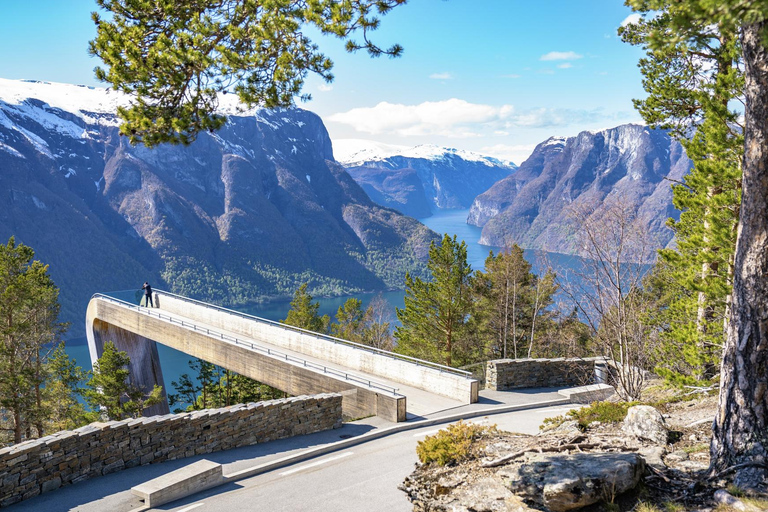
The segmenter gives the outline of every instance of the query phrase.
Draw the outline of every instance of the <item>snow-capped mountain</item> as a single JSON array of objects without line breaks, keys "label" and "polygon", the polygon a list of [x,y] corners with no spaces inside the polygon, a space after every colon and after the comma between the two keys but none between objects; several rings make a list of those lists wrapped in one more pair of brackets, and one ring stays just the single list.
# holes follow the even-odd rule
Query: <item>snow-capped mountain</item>
[{"label": "snow-capped mountain", "polygon": [[435,208],[468,208],[476,196],[489,188],[492,184],[514,172],[517,167],[510,162],[468,151],[429,145],[411,147],[391,145],[356,139],[341,139],[333,142],[335,157],[373,200],[382,205],[395,208],[408,215],[420,218],[429,216]]},{"label": "snow-capped mountain", "polygon": [[680,180],[692,166],[682,147],[665,132],[638,125],[624,125],[605,130],[582,132],[573,138],[553,137],[539,144],[528,159],[522,163],[516,173],[500,181],[474,200],[468,220],[469,224],[483,227],[481,244],[501,246],[508,242],[516,243],[522,247],[564,253],[579,252],[569,214],[571,208],[589,204],[596,219],[602,214],[602,204],[610,197],[619,197],[634,209],[636,217],[648,230],[656,247],[665,247],[674,235],[666,225],[666,219],[680,215],[672,205],[671,182]]},{"label": "snow-capped mountain", "polygon": [[224,303],[242,303],[277,295],[287,295],[306,280],[317,294],[401,287],[406,269],[422,274],[429,242],[437,236],[415,220],[376,205],[333,159],[330,140],[320,117],[301,109],[239,111],[235,103],[224,104],[222,111],[231,115],[225,127],[215,134],[203,133],[191,146],[132,147],[118,132],[117,105],[126,102],[125,97],[110,90],[61,84],[0,80],[0,193],[3,197],[0,212],[0,242],[12,236],[37,250],[37,257],[47,263],[60,290],[64,319],[72,321],[77,334],[88,298],[93,292],[135,288],[145,281],[188,295]]}]

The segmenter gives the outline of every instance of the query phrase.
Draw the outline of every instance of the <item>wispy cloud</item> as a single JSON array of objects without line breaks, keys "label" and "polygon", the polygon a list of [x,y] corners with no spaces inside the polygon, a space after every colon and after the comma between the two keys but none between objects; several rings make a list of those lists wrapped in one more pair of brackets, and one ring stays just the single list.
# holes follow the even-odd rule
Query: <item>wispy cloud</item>
[{"label": "wispy cloud", "polygon": [[627,26],[629,24],[635,24],[639,22],[642,18],[642,16],[638,13],[634,13],[629,15],[621,22],[620,26],[623,27]]},{"label": "wispy cloud", "polygon": [[568,69],[573,67],[573,66],[570,62],[567,62],[559,64],[556,66],[560,69]]},{"label": "wispy cloud", "polygon": [[519,74],[504,74],[506,75],[501,75],[502,78],[507,78],[516,79],[521,77],[521,75]]},{"label": "wispy cloud", "polygon": [[429,76],[430,79],[439,80],[450,80],[454,78],[452,74],[447,72],[443,72],[441,73],[434,73]]},{"label": "wispy cloud", "polygon": [[409,105],[382,102],[372,107],[356,108],[329,116],[328,120],[353,127],[356,131],[374,135],[389,134],[404,136],[440,136],[454,138],[467,138],[491,136],[498,136],[514,128],[541,128],[560,127],[573,125],[578,126],[598,122],[605,123],[625,121],[633,117],[624,112],[610,113],[600,109],[537,108],[519,109],[507,104],[499,106],[472,103],[456,98],[447,100]]},{"label": "wispy cloud", "polygon": [[583,55],[577,53],[572,51],[561,52],[557,51],[553,51],[548,53],[541,56],[540,59],[542,61],[548,61],[571,60],[575,60],[583,58]]},{"label": "wispy cloud", "polygon": [[328,84],[320,83],[317,87],[319,91],[324,92],[328,92],[332,90],[333,90],[333,86]]}]

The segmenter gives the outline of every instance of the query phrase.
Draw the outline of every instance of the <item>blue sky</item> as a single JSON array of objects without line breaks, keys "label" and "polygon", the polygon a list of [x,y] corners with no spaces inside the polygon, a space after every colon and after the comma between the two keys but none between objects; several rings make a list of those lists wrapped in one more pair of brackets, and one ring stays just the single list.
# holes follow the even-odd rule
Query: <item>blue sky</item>
[{"label": "blue sky", "polygon": [[[340,41],[330,38],[319,38],[320,47],[335,61],[335,81],[328,85],[316,77],[309,77],[305,89],[314,99],[299,105],[321,115],[333,139],[356,138],[410,146],[427,143],[477,151],[521,162],[538,143],[553,135],[573,135],[583,130],[605,128],[640,120],[630,100],[644,96],[637,64],[642,52],[619,41],[615,31],[631,12],[620,0],[412,0],[385,17],[373,40],[385,47],[396,41],[406,48],[401,59],[370,58],[364,53],[346,54]],[[89,13],[96,8],[94,0],[39,0],[23,2],[0,0],[3,14],[0,18],[0,77],[98,85],[91,70],[99,62],[87,55],[87,42],[96,34]]]}]

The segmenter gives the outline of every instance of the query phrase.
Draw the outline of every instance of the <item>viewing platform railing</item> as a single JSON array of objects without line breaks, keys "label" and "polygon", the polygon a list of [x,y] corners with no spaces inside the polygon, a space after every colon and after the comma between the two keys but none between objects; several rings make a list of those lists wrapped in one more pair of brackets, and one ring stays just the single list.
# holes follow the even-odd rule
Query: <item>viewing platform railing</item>
[{"label": "viewing platform railing", "polygon": [[[201,326],[193,322],[178,319],[172,316],[161,313],[159,309],[143,307],[118,296],[131,298],[132,291],[98,293],[93,295],[92,299],[102,299],[119,306],[133,310],[140,314],[158,318],[191,330],[215,337],[221,340],[259,352],[280,359],[338,377],[361,386],[399,396],[398,389],[369,379],[365,379],[355,375],[332,368],[272,349],[267,347],[263,347],[249,340],[245,340],[210,328]],[[226,312],[252,318],[273,324],[285,325],[212,305],[207,306]],[[171,295],[177,298],[192,301],[183,297],[158,290],[157,293]],[[310,334],[317,334],[299,329],[298,330]],[[204,302],[193,301],[199,304],[206,305]]]},{"label": "viewing platform railing", "polygon": [[[230,309],[160,290],[154,290],[160,294],[165,294],[181,300],[240,317],[254,320],[265,323],[287,330],[298,332],[337,344],[345,345],[391,358],[401,360],[443,373],[447,373],[470,379],[474,378],[471,372],[412,357],[358,343],[311,331]],[[109,292],[108,295],[119,294],[141,294],[141,290],[137,292],[131,291]],[[137,297],[137,302],[142,298]]]}]

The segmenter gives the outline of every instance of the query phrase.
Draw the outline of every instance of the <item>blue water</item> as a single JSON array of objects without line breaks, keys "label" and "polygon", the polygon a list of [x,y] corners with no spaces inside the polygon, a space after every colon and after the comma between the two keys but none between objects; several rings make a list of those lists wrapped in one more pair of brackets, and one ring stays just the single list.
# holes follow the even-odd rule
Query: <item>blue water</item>
[{"label": "blue water", "polygon": [[[440,210],[432,216],[420,221],[440,235],[447,233],[451,236],[456,235],[459,240],[464,240],[467,244],[468,261],[473,270],[482,269],[490,251],[498,252],[499,248],[480,245],[479,240],[482,229],[466,224],[466,220],[469,210]],[[176,381],[182,373],[190,373],[188,363],[190,356],[171,348],[158,344],[158,350],[164,377],[166,391],[173,392],[172,381]],[[290,308],[290,299],[236,308],[244,312],[267,319],[277,321],[284,319]],[[546,258],[541,257],[543,253],[525,250],[525,257],[532,263],[535,273],[546,267],[546,261],[556,267],[572,268],[580,260],[575,257],[551,253],[546,253]],[[321,297],[314,298],[320,304],[319,313],[323,315],[328,314],[333,320],[339,307],[350,297],[360,298],[365,309],[376,293],[366,293],[347,296],[327,298]],[[66,341],[66,351],[82,368],[91,369],[91,363],[85,337]],[[382,292],[383,297],[394,307],[404,308],[404,291]]]}]

